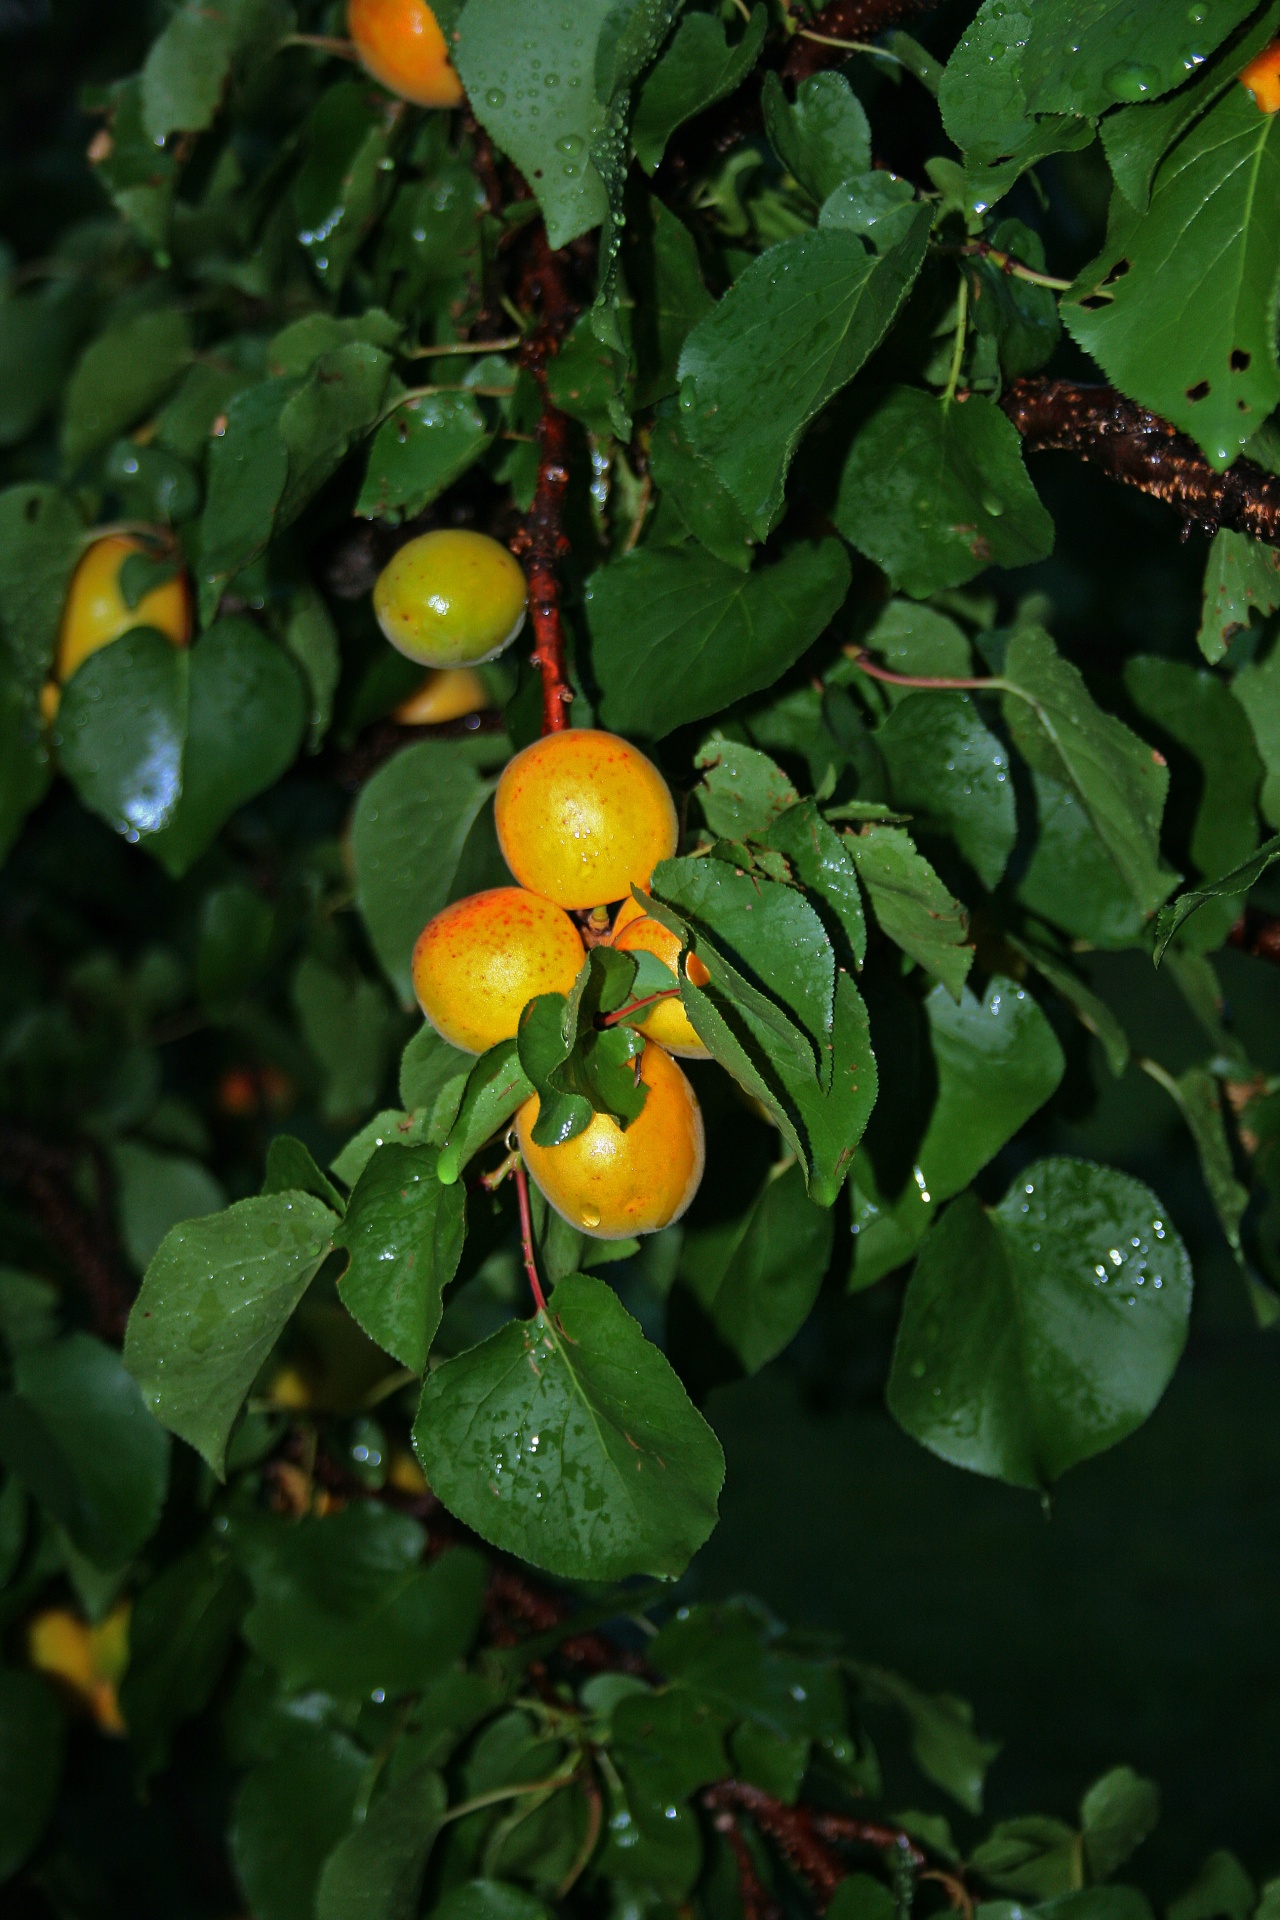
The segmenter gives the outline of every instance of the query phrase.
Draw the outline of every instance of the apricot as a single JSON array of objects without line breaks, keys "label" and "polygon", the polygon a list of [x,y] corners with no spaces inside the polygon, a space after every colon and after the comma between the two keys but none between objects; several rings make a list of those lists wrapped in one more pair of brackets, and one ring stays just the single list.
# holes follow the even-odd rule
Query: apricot
[{"label": "apricot", "polygon": [[[654,955],[678,978],[681,943],[677,935],[645,913],[633,898],[623,902],[614,923],[610,943],[621,952],[646,951]],[[636,1023],[641,1032],[675,1055],[692,1058],[710,1058],[710,1050],[696,1033],[679,998],[656,1003],[644,1019]],[[711,977],[703,963],[695,954],[689,953],[683,970],[694,986],[705,986]]]},{"label": "apricot", "polygon": [[1241,83],[1251,92],[1260,111],[1269,115],[1280,110],[1280,39],[1270,43],[1266,48],[1244,67],[1239,76]]},{"label": "apricot", "polygon": [[488,536],[464,529],[438,529],[410,540],[394,554],[374,585],[374,611],[385,637],[405,656],[427,666],[448,667],[478,664],[496,657],[514,640],[524,623],[528,584],[511,552]]},{"label": "apricot", "polygon": [[676,1062],[659,1046],[647,1042],[640,1058],[640,1078],[649,1091],[640,1114],[625,1130],[609,1115],[596,1113],[582,1134],[548,1149],[535,1144],[531,1134],[541,1106],[535,1093],[516,1113],[517,1141],[529,1172],[547,1201],[569,1224],[599,1239],[622,1239],[659,1230],[680,1218],[694,1197],[704,1172],[705,1142],[701,1110],[690,1083]]},{"label": "apricot", "polygon": [[93,1627],[67,1609],[49,1608],[33,1618],[28,1627],[28,1656],[32,1666],[57,1680],[86,1707],[102,1731],[117,1734],[126,1731],[119,1707],[117,1689],[128,1663],[128,1637],[131,1606],[127,1600],[118,1602],[105,1619]]},{"label": "apricot", "polygon": [[412,963],[413,985],[426,1017],[443,1038],[464,1051],[477,1054],[516,1034],[521,1011],[531,998],[547,992],[569,992],[586,956],[580,934],[566,913],[546,899],[513,886],[476,893],[446,907],[429,922],[416,942]]},{"label": "apricot", "polygon": [[495,820],[500,847],[510,869],[522,885],[568,909],[588,908],[625,898],[633,884],[645,888],[656,863],[675,854],[678,836],[677,816],[671,794],[658,770],[638,749],[616,735],[596,729],[568,729],[534,741],[506,764],[495,797]]},{"label": "apricot", "polygon": [[129,535],[111,534],[94,541],[81,558],[72,577],[62,615],[55,658],[54,678],[63,685],[90,655],[136,627],[156,628],[177,647],[188,644],[191,630],[191,602],[186,578],[182,573],[149,591],[132,609],[126,604],[119,585],[122,564],[132,555],[149,552],[141,541]]},{"label": "apricot", "polygon": [[489,691],[480,675],[467,667],[431,671],[416,690],[393,711],[393,717],[399,724],[421,726],[443,724],[484,710],[494,705]]},{"label": "apricot", "polygon": [[415,104],[435,108],[455,108],[463,99],[462,83],[448,58],[445,38],[433,11],[421,0],[348,0],[347,29],[367,72],[391,92]]}]

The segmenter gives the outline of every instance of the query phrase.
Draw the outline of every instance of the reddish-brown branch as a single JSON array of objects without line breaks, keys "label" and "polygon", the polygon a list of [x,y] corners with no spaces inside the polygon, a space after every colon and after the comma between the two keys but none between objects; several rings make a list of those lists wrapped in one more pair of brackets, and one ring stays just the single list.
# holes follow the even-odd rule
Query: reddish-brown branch
[{"label": "reddish-brown branch", "polygon": [[534,1242],[526,1171],[521,1163],[513,1169],[518,1201],[523,1261],[538,1313],[546,1313],[546,1302],[538,1275],[534,1251]]},{"label": "reddish-brown branch", "polygon": [[[829,4],[806,24],[810,31],[838,40],[866,41],[892,28],[900,27],[933,10],[938,0],[831,0]],[[798,82],[819,71],[841,63],[848,56],[845,50],[810,38],[802,31],[791,40],[781,71],[786,79]]]},{"label": "reddish-brown branch", "polygon": [[566,260],[547,243],[540,229],[523,279],[524,306],[539,313],[539,324],[521,349],[520,363],[535,379],[542,399],[537,432],[539,463],[535,497],[518,545],[527,558],[530,616],[536,643],[531,657],[542,675],[543,734],[566,729],[569,723],[568,707],[573,697],[567,674],[561,604],[560,567],[569,545],[563,529],[565,495],[568,487],[570,421],[550,399],[546,369],[578,311],[569,289]]},{"label": "reddish-brown branch", "polygon": [[[727,1807],[720,1806],[713,1812],[713,1825],[725,1838],[734,1856],[743,1920],[777,1920],[781,1912],[780,1905],[765,1891],[749,1846],[734,1813]],[[708,1804],[714,1804],[707,1795]]]},{"label": "reddish-brown branch", "polygon": [[[50,1242],[82,1285],[94,1330],[101,1339],[115,1342],[122,1338],[133,1293],[121,1274],[110,1222],[109,1177],[100,1153],[90,1145],[77,1151],[53,1146],[8,1123],[0,1124],[0,1180],[24,1192]],[[88,1207],[76,1193],[76,1174],[86,1154],[92,1162],[98,1193],[97,1205]]]},{"label": "reddish-brown branch", "polygon": [[800,1878],[805,1882],[820,1912],[824,1912],[841,1880],[846,1877],[847,1866],[835,1847],[840,1844],[857,1844],[900,1855],[917,1869],[928,1865],[927,1856],[902,1829],[850,1816],[816,1811],[802,1805],[789,1806],[750,1783],[730,1780],[704,1790],[703,1805],[714,1814],[748,1812],[762,1833],[773,1842]]},{"label": "reddish-brown branch", "polygon": [[905,675],[883,667],[876,662],[864,647],[850,646],[844,649],[845,653],[862,672],[873,678],[890,684],[919,689],[948,690],[980,690],[991,685],[989,678]]},{"label": "reddish-brown branch", "polygon": [[1280,547],[1280,479],[1252,461],[1240,458],[1225,473],[1216,473],[1195,444],[1167,421],[1124,398],[1113,389],[1058,380],[1021,379],[1012,384],[1000,403],[1031,451],[1066,451],[1102,468],[1113,479],[1165,502],[1181,514],[1185,526],[1213,532],[1224,527]]},{"label": "reddish-brown branch", "polygon": [[1255,908],[1247,908],[1231,929],[1228,942],[1233,946],[1280,967],[1280,917]]}]

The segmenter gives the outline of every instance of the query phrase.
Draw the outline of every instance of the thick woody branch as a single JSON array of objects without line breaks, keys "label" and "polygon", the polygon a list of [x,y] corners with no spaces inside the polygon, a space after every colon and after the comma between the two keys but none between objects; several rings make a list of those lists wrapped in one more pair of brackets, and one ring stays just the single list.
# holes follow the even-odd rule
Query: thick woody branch
[{"label": "thick woody branch", "polygon": [[1111,388],[1079,385],[1067,381],[1022,379],[1012,384],[1000,403],[1030,451],[1067,451],[1106,472],[1112,479],[1165,502],[1182,516],[1185,527],[1213,532],[1225,528],[1280,547],[1280,479],[1252,461],[1240,459],[1224,473],[1215,472],[1192,441],[1167,421],[1126,399]]},{"label": "thick woody branch", "polygon": [[561,604],[560,567],[569,545],[563,530],[564,505],[569,479],[569,419],[551,402],[546,369],[578,311],[569,291],[565,263],[541,234],[524,278],[525,304],[540,314],[540,322],[521,350],[520,361],[537,383],[542,401],[537,433],[539,464],[536,492],[519,545],[527,557],[530,617],[536,639],[532,657],[542,676],[543,734],[560,731],[569,725],[568,707],[573,697],[568,681]]},{"label": "thick woody branch", "polygon": [[704,1806],[715,1816],[748,1812],[761,1832],[770,1839],[808,1889],[820,1913],[825,1911],[837,1886],[849,1870],[836,1844],[855,1844],[898,1855],[916,1869],[927,1866],[927,1857],[903,1830],[845,1815],[818,1812],[802,1805],[788,1806],[759,1788],[741,1781],[725,1781],[707,1789],[702,1796]]}]

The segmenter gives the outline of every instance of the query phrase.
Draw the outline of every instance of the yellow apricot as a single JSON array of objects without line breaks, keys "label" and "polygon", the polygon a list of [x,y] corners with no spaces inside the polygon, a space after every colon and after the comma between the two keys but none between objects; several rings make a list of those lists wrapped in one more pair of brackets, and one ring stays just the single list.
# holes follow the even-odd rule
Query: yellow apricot
[{"label": "yellow apricot", "polygon": [[458,75],[448,59],[445,38],[433,11],[421,0],[348,0],[347,27],[363,65],[375,80],[397,95],[423,107],[452,108],[462,103],[463,91]]},{"label": "yellow apricot", "polygon": [[83,1698],[87,1697],[95,1679],[93,1653],[89,1628],[84,1621],[66,1609],[54,1608],[43,1611],[30,1621],[27,1635],[28,1657],[33,1667],[62,1681]]},{"label": "yellow apricot", "polygon": [[522,569],[507,549],[489,536],[463,529],[438,529],[412,539],[397,550],[374,586],[374,611],[385,637],[406,657],[439,668],[478,664],[498,656],[516,637],[524,623],[528,587]]},{"label": "yellow apricot", "polygon": [[419,726],[443,724],[489,708],[494,703],[481,675],[469,668],[431,670],[416,690],[393,711],[392,718],[401,724]]},{"label": "yellow apricot", "polygon": [[[653,954],[669,968],[674,978],[678,975],[681,943],[678,937],[654,918],[646,916],[634,898],[623,902],[614,924],[611,943],[617,950],[625,952],[646,951]],[[644,1019],[636,1023],[640,1031],[673,1054],[691,1058],[710,1058],[710,1050],[699,1037],[679,999],[656,1002]],[[691,952],[684,967],[687,976],[694,986],[706,986],[710,976],[703,962]]]},{"label": "yellow apricot", "polygon": [[678,836],[677,816],[671,794],[656,767],[630,743],[611,733],[593,729],[569,729],[538,739],[515,756],[501,774],[495,800],[495,820],[500,847],[509,867],[522,885],[569,909],[592,907],[625,898],[633,884],[646,887],[656,863],[675,854]]},{"label": "yellow apricot", "polygon": [[62,615],[56,651],[54,678],[64,685],[88,656],[141,625],[156,629],[177,646],[185,646],[190,639],[191,607],[186,577],[181,573],[144,595],[135,607],[129,609],[120,590],[119,575],[126,558],[150,551],[133,536],[113,534],[94,541],[81,558],[72,577]]},{"label": "yellow apricot", "polygon": [[454,902],[432,918],[416,941],[412,963],[413,984],[421,1007],[434,1028],[452,1045],[471,1053],[482,1053],[499,1041],[515,1035],[524,1004],[541,993],[569,992],[586,956],[580,934],[566,913],[544,898],[515,887],[491,889]]},{"label": "yellow apricot", "polygon": [[1266,48],[1244,67],[1239,76],[1241,83],[1251,92],[1260,111],[1268,115],[1280,111],[1280,39],[1270,43]]},{"label": "yellow apricot", "polygon": [[681,1217],[697,1190],[704,1169],[705,1145],[701,1111],[690,1083],[675,1061],[659,1046],[647,1043],[640,1060],[640,1077],[648,1091],[642,1112],[624,1131],[610,1115],[596,1113],[584,1131],[571,1140],[547,1149],[536,1144],[531,1135],[540,1107],[536,1094],[519,1109],[516,1119],[518,1141],[529,1172],[549,1204],[573,1226],[599,1239],[619,1239],[659,1230]]}]

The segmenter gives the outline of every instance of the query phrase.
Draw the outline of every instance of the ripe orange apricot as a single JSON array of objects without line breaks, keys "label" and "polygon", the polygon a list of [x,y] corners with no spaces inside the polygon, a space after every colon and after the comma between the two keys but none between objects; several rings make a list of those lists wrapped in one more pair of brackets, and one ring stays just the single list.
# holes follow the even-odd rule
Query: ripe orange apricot
[{"label": "ripe orange apricot", "polygon": [[478,664],[496,657],[514,640],[524,623],[528,587],[522,569],[507,549],[489,536],[464,529],[437,529],[412,539],[396,551],[374,586],[374,612],[388,641],[409,658],[437,668]]},{"label": "ripe orange apricot", "polygon": [[440,725],[484,710],[493,706],[493,700],[481,676],[468,667],[430,671],[419,687],[393,711],[392,718],[403,725]]},{"label": "ripe orange apricot", "polygon": [[516,887],[490,889],[454,902],[428,921],[415,946],[412,963],[413,985],[424,1014],[443,1038],[464,1051],[478,1054],[516,1033],[522,1008],[537,994],[569,991],[586,957],[581,937],[567,914],[547,900]]},{"label": "ripe orange apricot", "polygon": [[1260,111],[1269,115],[1280,110],[1280,39],[1270,43],[1266,48],[1244,67],[1239,76],[1241,83],[1251,92]]},{"label": "ripe orange apricot", "polygon": [[675,854],[679,832],[675,807],[662,775],[640,751],[618,736],[597,729],[569,729],[538,739],[515,756],[501,774],[495,800],[495,819],[500,846],[509,867],[521,884],[568,909],[587,908],[622,899],[633,885],[646,886],[656,863]]},{"label": "ripe orange apricot", "polygon": [[366,71],[392,93],[423,107],[452,108],[462,103],[463,85],[448,58],[446,40],[433,11],[421,0],[348,0],[347,29]]},{"label": "ripe orange apricot", "polygon": [[126,603],[119,587],[121,567],[131,555],[149,552],[142,542],[129,535],[109,534],[93,542],[81,558],[72,577],[62,615],[55,659],[54,678],[64,685],[88,656],[139,626],[154,627],[178,647],[189,643],[191,627],[191,603],[186,577],[182,573],[150,591],[131,609]]},{"label": "ripe orange apricot", "polygon": [[640,1116],[624,1131],[610,1115],[596,1113],[581,1135],[547,1149],[533,1142],[532,1130],[540,1108],[536,1094],[519,1109],[516,1119],[518,1141],[530,1174],[548,1202],[571,1225],[600,1239],[620,1239],[661,1229],[678,1219],[689,1205],[701,1181],[706,1153],[701,1111],[691,1085],[677,1063],[659,1046],[647,1043],[640,1060],[640,1078],[649,1090]]},{"label": "ripe orange apricot", "polygon": [[[668,967],[674,976],[678,974],[681,943],[678,937],[654,918],[647,915],[632,897],[620,907],[613,926],[611,944],[620,951],[646,951],[652,953]],[[673,1054],[690,1058],[710,1058],[710,1050],[698,1036],[679,999],[658,1002],[642,1021],[636,1022],[640,1031]],[[693,985],[704,986],[711,976],[696,954],[689,953],[684,970]]]}]

